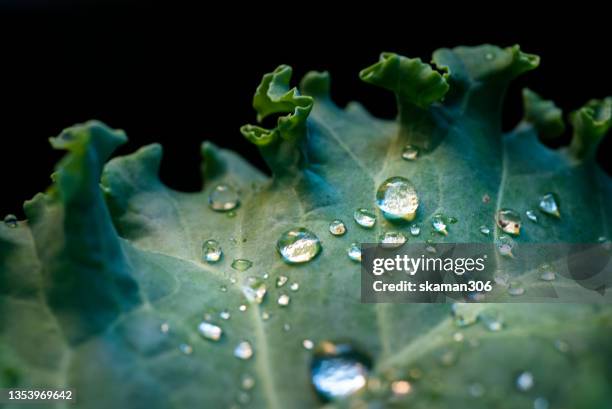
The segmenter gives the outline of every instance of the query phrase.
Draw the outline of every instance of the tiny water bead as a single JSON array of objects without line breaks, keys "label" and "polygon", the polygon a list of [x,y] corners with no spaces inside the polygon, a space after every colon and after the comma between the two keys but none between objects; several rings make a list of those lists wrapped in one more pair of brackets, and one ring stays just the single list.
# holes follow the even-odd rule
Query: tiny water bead
[{"label": "tiny water bead", "polygon": [[311,372],[311,382],[319,396],[324,400],[329,401],[348,397],[366,386],[368,379],[371,363],[367,356],[354,349],[352,345],[348,344],[337,344],[325,341],[318,346],[313,357],[310,368]]},{"label": "tiny water bead", "polygon": [[549,403],[547,399],[542,397],[539,397],[535,399],[533,403],[533,409],[548,409],[549,407]]},{"label": "tiny water bead", "polygon": [[224,320],[229,320],[231,318],[231,314],[228,310],[224,310],[219,313],[220,318]]},{"label": "tiny water bead", "polygon": [[405,160],[409,161],[413,161],[417,159],[419,154],[419,148],[415,146],[409,144],[404,146],[402,153],[402,158]]},{"label": "tiny water bead", "polygon": [[470,384],[468,389],[469,393],[472,397],[478,398],[483,396],[485,392],[485,389],[483,385],[479,383],[473,383],[471,384]]},{"label": "tiny water bead", "polygon": [[253,277],[247,277],[247,278],[243,287],[242,290],[245,296],[250,302],[254,302],[258,304],[261,304],[267,292],[267,288],[260,278]]},{"label": "tiny water bead", "polygon": [[539,278],[543,281],[554,281],[556,278],[556,273],[554,269],[550,264],[546,263],[542,265],[541,265],[539,269],[540,273]]},{"label": "tiny water bead", "polygon": [[209,239],[211,240],[207,240],[203,243],[202,250],[202,257],[203,261],[210,263],[215,263],[219,261],[222,257],[223,253],[220,244],[215,240]]},{"label": "tiny water bead", "polygon": [[502,330],[504,326],[502,317],[499,314],[490,312],[483,312],[485,313],[479,314],[479,318],[481,322],[482,322],[486,329],[492,332],[497,332]]},{"label": "tiny water bead", "polygon": [[278,288],[283,287],[287,282],[289,277],[282,275],[278,277],[276,281],[276,287]]},{"label": "tiny water bead", "polygon": [[232,262],[231,267],[239,271],[245,271],[251,268],[253,264],[250,260],[244,259],[234,259]]},{"label": "tiny water bead", "polygon": [[439,233],[444,235],[448,235],[447,226],[444,220],[444,218],[441,214],[438,214],[434,215],[431,221],[432,226],[435,231]]},{"label": "tiny water bead", "polygon": [[288,306],[290,302],[290,297],[286,294],[281,294],[278,298],[277,302],[279,306],[284,307]]},{"label": "tiny water bead", "polygon": [[490,230],[488,226],[482,225],[479,229],[480,233],[486,236],[489,236],[490,234]]},{"label": "tiny water bead", "polygon": [[346,232],[346,227],[342,220],[336,219],[331,222],[329,226],[329,230],[332,235],[337,236],[341,236],[345,234]]},{"label": "tiny water bead", "polygon": [[184,343],[183,343],[179,345],[179,349],[183,354],[188,355],[192,354],[193,353],[193,349],[191,345]]},{"label": "tiny water bead", "polygon": [[500,236],[496,241],[496,246],[499,253],[503,256],[510,257],[514,257],[513,251],[515,244],[513,240],[508,236]]},{"label": "tiny water bead", "polygon": [[371,211],[365,208],[358,208],[353,215],[355,222],[362,227],[369,229],[375,225],[376,221],[376,215]]},{"label": "tiny water bead", "polygon": [[296,292],[299,290],[299,284],[296,282],[295,282],[290,285],[290,287],[291,291]]},{"label": "tiny water bead", "polygon": [[482,197],[482,203],[487,204],[490,202],[491,198],[488,194],[484,194]]},{"label": "tiny water bead", "polygon": [[376,193],[376,203],[387,219],[393,220],[397,220],[401,219],[409,221],[414,220],[419,204],[419,199],[415,187],[407,178],[396,176],[386,180],[381,184]]},{"label": "tiny water bead", "polygon": [[295,264],[308,262],[318,255],[321,250],[321,245],[317,236],[312,232],[305,228],[294,228],[283,233],[277,242],[277,249],[281,255],[284,261],[290,264]]},{"label": "tiny water bead", "polygon": [[302,342],[302,346],[307,350],[312,350],[314,346],[314,344],[312,340],[308,339],[304,339]]},{"label": "tiny water bead", "polygon": [[289,323],[285,323],[283,326],[283,330],[286,332],[290,331],[291,329],[291,325]]},{"label": "tiny water bead", "polygon": [[247,306],[245,304],[241,304],[239,307],[239,311],[242,312],[248,311],[247,310]]},{"label": "tiny water bead", "polygon": [[496,218],[496,222],[499,228],[504,232],[513,235],[520,235],[521,222],[520,215],[516,211],[509,209],[500,209],[497,213]]},{"label": "tiny water bead", "polygon": [[381,234],[380,240],[382,247],[387,248],[397,248],[401,246],[406,243],[407,239],[403,233],[395,231],[391,231]]},{"label": "tiny water bead", "polygon": [[412,224],[410,227],[410,234],[415,237],[420,235],[421,229],[419,225],[417,224]]},{"label": "tiny water bead", "polygon": [[252,357],[254,352],[251,344],[247,341],[242,341],[235,347],[234,352],[234,356],[239,359],[243,360],[247,360],[251,358]]},{"label": "tiny water bead", "polygon": [[527,210],[525,213],[528,219],[537,224],[538,220],[536,213],[532,210]]},{"label": "tiny water bead", "polygon": [[560,213],[556,198],[553,193],[548,193],[540,198],[539,207],[541,211],[549,215],[556,216],[554,217],[560,218]]},{"label": "tiny water bead", "polygon": [[213,211],[225,212],[230,211],[234,209],[238,206],[240,202],[238,192],[232,187],[226,184],[219,184],[213,188],[209,196],[209,205]]},{"label": "tiny water bead", "polygon": [[248,374],[244,374],[241,378],[241,388],[245,390],[251,390],[255,385],[255,381],[254,377]]},{"label": "tiny water bead", "polygon": [[357,262],[361,262],[361,247],[359,243],[352,243],[348,249],[347,250],[348,257],[352,260]]},{"label": "tiny water bead", "polygon": [[18,220],[16,216],[12,214],[9,214],[4,218],[4,222],[7,227],[12,228],[17,228],[18,226]]},{"label": "tiny water bead", "polygon": [[170,328],[169,324],[166,322],[165,322],[160,325],[160,331],[163,333],[168,333]]},{"label": "tiny water bead", "polygon": [[525,292],[524,286],[523,288],[520,283],[516,282],[511,282],[507,290],[508,294],[512,296],[519,296],[523,295]]},{"label": "tiny water bead", "polygon": [[221,338],[223,332],[220,327],[209,322],[203,321],[198,326],[198,330],[201,335],[208,340],[217,341]]},{"label": "tiny water bead", "polygon": [[517,376],[515,383],[518,390],[524,392],[529,391],[534,385],[534,378],[532,374],[532,373],[526,371],[521,373]]}]

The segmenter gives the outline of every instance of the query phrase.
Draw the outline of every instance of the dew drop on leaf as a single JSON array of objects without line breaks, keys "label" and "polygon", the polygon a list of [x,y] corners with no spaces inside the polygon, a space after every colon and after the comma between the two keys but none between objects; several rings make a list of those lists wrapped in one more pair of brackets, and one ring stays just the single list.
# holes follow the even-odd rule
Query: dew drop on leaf
[{"label": "dew drop on leaf", "polygon": [[284,325],[283,323],[283,329],[286,333],[287,332],[291,330],[291,325],[289,323],[285,323]]},{"label": "dew drop on leaf", "polygon": [[509,295],[514,296],[519,296],[523,295],[525,292],[524,286],[523,288],[520,283],[518,283],[512,282],[508,288],[507,291]]},{"label": "dew drop on leaf", "polygon": [[376,221],[376,215],[371,211],[365,208],[360,208],[354,211],[354,219],[359,226],[370,229],[375,225]]},{"label": "dew drop on leaf", "polygon": [[202,247],[202,257],[203,261],[210,263],[215,263],[219,261],[222,257],[223,252],[221,247],[219,243],[215,240],[210,239],[205,241]]},{"label": "dew drop on leaf", "polygon": [[472,304],[460,303],[454,303],[451,307],[451,314],[453,318],[455,324],[459,327],[466,327],[474,324],[477,322],[479,314],[478,310],[476,306]]},{"label": "dew drop on leaf", "polygon": [[308,339],[304,339],[302,342],[302,346],[307,350],[312,350],[312,349],[314,346],[314,344],[312,340]]},{"label": "dew drop on leaf", "polygon": [[253,263],[249,260],[245,259],[236,259],[232,261],[231,267],[239,271],[245,271],[252,267]]},{"label": "dew drop on leaf", "polygon": [[282,294],[278,297],[277,304],[283,307],[288,306],[290,302],[290,297],[286,294]]},{"label": "dew drop on leaf", "polygon": [[255,385],[255,381],[254,377],[249,374],[244,374],[241,378],[241,388],[244,390],[251,390]]},{"label": "dew drop on leaf", "polygon": [[556,273],[554,269],[550,264],[546,263],[540,266],[539,271],[540,269],[540,274],[539,276],[540,280],[545,281],[554,281],[556,278]]},{"label": "dew drop on leaf", "polygon": [[413,236],[419,236],[421,231],[420,226],[417,224],[412,224],[410,227],[410,234]]},{"label": "dew drop on leaf", "polygon": [[170,328],[169,324],[166,322],[165,322],[160,325],[160,331],[163,333],[168,333]]},{"label": "dew drop on leaf", "polygon": [[547,214],[560,218],[560,213],[557,201],[553,193],[548,193],[540,198],[539,207],[541,211]]},{"label": "dew drop on leaf", "polygon": [[397,220],[401,219],[409,221],[414,220],[419,204],[419,199],[414,185],[407,179],[403,177],[396,176],[386,180],[381,184],[376,193],[376,203],[387,219],[393,220]]},{"label": "dew drop on leaf", "polygon": [[532,210],[527,210],[525,213],[528,219],[537,224],[538,220],[536,213]]},{"label": "dew drop on leaf", "polygon": [[184,343],[183,343],[179,345],[179,349],[183,354],[188,355],[192,354],[193,350],[192,346],[188,344]]},{"label": "dew drop on leaf", "polygon": [[240,203],[238,194],[236,190],[230,186],[225,184],[219,184],[213,188],[209,196],[209,206],[215,211],[224,212],[232,210],[236,208]]},{"label": "dew drop on leaf", "polygon": [[431,221],[432,226],[435,231],[443,235],[448,235],[447,226],[444,220],[444,218],[441,214],[437,214],[435,215],[434,215]]},{"label": "dew drop on leaf", "polygon": [[403,380],[398,380],[391,383],[391,390],[396,397],[402,397],[409,394],[412,390],[412,386],[409,381]]},{"label": "dew drop on leaf", "polygon": [[326,401],[348,397],[366,386],[371,365],[370,361],[366,356],[355,349],[349,344],[344,343],[340,344],[325,341],[318,346],[313,357],[310,368],[311,372],[311,382],[319,396]]},{"label": "dew drop on leaf", "polygon": [[486,236],[489,236],[490,232],[490,230],[488,226],[482,225],[479,229],[480,233]]},{"label": "dew drop on leaf", "polygon": [[499,314],[490,312],[484,312],[479,314],[479,318],[487,330],[493,332],[497,332],[502,330],[504,325],[503,320]]},{"label": "dew drop on leaf", "polygon": [[496,222],[499,228],[504,232],[513,235],[520,235],[521,222],[520,215],[516,211],[509,209],[500,209],[497,213],[496,218]]},{"label": "dew drop on leaf", "polygon": [[419,148],[415,146],[409,144],[404,146],[402,153],[402,158],[405,160],[409,161],[413,161],[417,159],[419,154]]},{"label": "dew drop on leaf", "polygon": [[489,203],[491,199],[489,195],[488,194],[484,194],[482,197],[482,201],[484,204],[488,204]]},{"label": "dew drop on leaf", "polygon": [[515,383],[518,390],[524,392],[529,391],[534,385],[534,378],[532,374],[532,373],[525,371],[526,372],[521,372],[517,377]]},{"label": "dew drop on leaf", "polygon": [[12,214],[9,214],[4,218],[4,222],[7,227],[12,228],[17,228],[18,226],[18,220],[16,216]]},{"label": "dew drop on leaf", "polygon": [[277,242],[277,248],[284,261],[291,264],[304,263],[309,261],[318,255],[321,250],[320,242],[317,236],[312,232],[304,228],[294,228],[283,233]]},{"label": "dew drop on leaf", "polygon": [[239,307],[239,311],[242,312],[248,311],[247,310],[247,305],[243,304],[242,303]]},{"label": "dew drop on leaf", "polygon": [[539,397],[535,399],[533,403],[533,409],[547,409],[549,408],[549,404],[548,400],[542,397]]},{"label": "dew drop on leaf", "polygon": [[208,340],[217,341],[221,338],[223,332],[220,327],[209,322],[203,321],[198,326],[198,330],[201,335]]},{"label": "dew drop on leaf", "polygon": [[341,236],[345,234],[346,232],[346,226],[341,220],[337,219],[331,222],[329,226],[329,230],[332,235],[337,236]]},{"label": "dew drop on leaf", "polygon": [[397,231],[390,231],[382,234],[380,238],[380,242],[383,248],[396,248],[400,247],[405,244],[407,240],[406,236],[402,233]]},{"label": "dew drop on leaf", "polygon": [[224,320],[229,320],[231,318],[231,314],[228,310],[224,310],[219,313],[220,318]]},{"label": "dew drop on leaf", "polygon": [[225,285],[221,285],[220,287],[220,291],[223,292],[227,292],[227,286]]},{"label": "dew drop on leaf", "polygon": [[243,360],[247,360],[251,358],[253,355],[253,349],[251,345],[248,341],[242,341],[235,347],[234,352],[234,356],[239,359]]},{"label": "dew drop on leaf", "polygon": [[296,292],[299,290],[299,284],[296,282],[295,282],[290,285],[290,287],[291,291]]},{"label": "dew drop on leaf", "polygon": [[262,320],[266,321],[270,318],[270,314],[266,311],[263,311],[261,315]]},{"label": "dew drop on leaf", "polygon": [[468,389],[469,393],[472,397],[478,398],[483,396],[485,391],[485,390],[482,384],[478,383],[473,383],[471,384],[470,384]]},{"label": "dew drop on leaf", "polygon": [[361,247],[359,243],[352,243],[348,249],[347,248],[347,253],[349,258],[354,261],[359,262],[361,261]]},{"label": "dew drop on leaf", "polygon": [[513,250],[515,245],[514,241],[510,237],[506,236],[500,236],[496,241],[496,246],[498,251],[502,256],[509,257],[514,257]]},{"label": "dew drop on leaf", "polygon": [[278,288],[282,287],[287,283],[288,279],[288,277],[283,275],[281,275],[277,278],[276,283],[276,287]]},{"label": "dew drop on leaf", "polygon": [[258,304],[261,304],[267,292],[267,288],[265,284],[259,278],[253,277],[247,277],[244,284],[242,290],[245,296],[250,302],[254,302]]},{"label": "dew drop on leaf", "polygon": [[569,343],[566,341],[559,339],[558,339],[554,341],[554,346],[556,350],[562,353],[566,353],[569,352],[570,348]]}]

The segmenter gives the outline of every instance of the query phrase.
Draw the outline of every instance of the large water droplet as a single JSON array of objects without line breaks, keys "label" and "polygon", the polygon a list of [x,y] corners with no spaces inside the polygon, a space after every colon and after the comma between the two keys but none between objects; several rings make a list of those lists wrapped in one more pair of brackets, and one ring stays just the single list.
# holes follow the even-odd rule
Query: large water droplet
[{"label": "large water droplet", "polygon": [[402,153],[402,157],[403,159],[408,161],[412,161],[416,160],[419,154],[419,150],[416,146],[408,144],[403,149]]},{"label": "large water droplet", "polygon": [[370,229],[374,226],[376,222],[376,218],[375,214],[371,211],[365,208],[360,208],[354,211],[354,219],[359,226]]},{"label": "large water droplet", "polygon": [[547,214],[560,218],[560,213],[558,205],[554,193],[548,193],[540,198],[539,207],[541,211]]},{"label": "large water droplet", "polygon": [[213,341],[217,341],[221,338],[223,330],[220,327],[209,322],[203,321],[198,325],[198,330],[203,337]]},{"label": "large water droplet", "polygon": [[383,182],[378,189],[376,195],[376,203],[387,219],[394,220],[402,219],[409,221],[414,220],[419,204],[419,199],[414,186],[409,180],[403,177],[396,176],[388,179]]},{"label": "large water droplet", "polygon": [[525,371],[525,372],[520,373],[516,379],[515,383],[518,390],[524,392],[529,391],[534,385],[534,379],[533,375],[529,372]]},{"label": "large water droplet", "polygon": [[251,358],[253,355],[253,349],[251,345],[248,341],[242,341],[235,347],[234,352],[234,356],[239,359],[243,360],[247,360]]},{"label": "large water droplet", "polygon": [[17,228],[18,226],[18,220],[16,216],[12,214],[8,214],[4,219],[4,222],[7,227],[13,228]]},{"label": "large water droplet", "polygon": [[447,226],[445,222],[444,218],[441,214],[437,214],[435,215],[434,215],[431,221],[433,229],[437,232],[444,235],[448,235]]},{"label": "large water droplet", "polygon": [[525,213],[528,219],[537,224],[538,220],[536,213],[532,210],[527,210]]},{"label": "large water droplet", "polygon": [[419,225],[417,224],[412,224],[410,227],[410,232],[412,236],[418,236],[420,233],[421,229]]},{"label": "large water droplet", "polygon": [[291,264],[304,263],[310,261],[319,254],[321,247],[318,237],[312,232],[304,228],[296,228],[287,231],[281,235],[277,243],[277,248],[284,261]]},{"label": "large water droplet", "polygon": [[232,210],[236,208],[240,203],[238,194],[236,190],[230,186],[225,184],[219,184],[212,190],[209,196],[209,205],[213,210],[223,212]]},{"label": "large water droplet", "polygon": [[359,243],[352,243],[348,249],[347,250],[348,257],[352,260],[357,262],[361,262],[361,247]]},{"label": "large water droplet", "polygon": [[395,231],[390,231],[382,234],[380,238],[381,246],[385,248],[397,248],[401,246],[406,243],[407,239],[403,233]]},{"label": "large water droplet", "polygon": [[500,229],[506,233],[514,235],[520,235],[521,222],[520,215],[516,211],[509,209],[500,209],[497,213],[496,218],[496,222]]},{"label": "large water droplet", "polygon": [[347,397],[358,391],[366,386],[371,365],[370,360],[364,355],[357,351],[350,344],[337,344],[330,342],[322,342],[317,348],[311,364],[311,381],[317,393],[326,401]]},{"label": "large water droplet", "polygon": [[252,267],[253,263],[249,260],[245,259],[236,259],[232,261],[231,267],[239,271],[245,271]]},{"label": "large water droplet", "polygon": [[202,250],[202,257],[203,261],[210,263],[214,263],[218,262],[221,258],[223,253],[222,254],[222,249],[219,243],[215,240],[206,240],[203,245]]},{"label": "large water droplet", "polygon": [[329,230],[332,235],[337,236],[341,236],[345,234],[346,232],[346,226],[341,220],[337,219],[331,222],[329,226]]}]

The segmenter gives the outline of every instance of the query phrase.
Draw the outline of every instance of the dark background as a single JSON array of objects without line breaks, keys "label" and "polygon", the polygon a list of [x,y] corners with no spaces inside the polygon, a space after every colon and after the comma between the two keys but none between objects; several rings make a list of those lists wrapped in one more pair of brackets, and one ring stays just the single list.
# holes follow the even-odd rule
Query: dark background
[{"label": "dark background", "polygon": [[[153,141],[163,143],[165,153],[161,171],[162,180],[174,189],[195,191],[201,187],[199,146],[205,138],[240,152],[263,169],[257,150],[240,135],[238,129],[242,124],[255,121],[250,99],[262,75],[282,63],[293,65],[295,85],[307,70],[330,70],[332,77],[332,96],[341,106],[352,100],[359,100],[374,114],[391,119],[396,114],[392,94],[358,81],[357,71],[376,61],[381,51],[391,51],[428,60],[435,48],[488,42],[504,46],[520,43],[524,51],[541,55],[541,67],[512,84],[503,118],[507,130],[521,118],[520,88],[527,86],[553,100],[567,112],[577,108],[590,99],[612,95],[610,36],[605,14],[573,9],[562,17],[558,9],[538,15],[525,6],[496,4],[494,9],[463,10],[464,15],[439,3],[430,10],[417,10],[406,3],[406,11],[382,3],[351,7],[351,12],[331,14],[330,7],[299,2],[257,6],[259,13],[239,3],[225,3],[230,10],[223,13],[195,9],[176,2],[114,1],[60,2],[0,0],[0,97],[1,101],[0,216],[12,212],[23,218],[22,203],[49,185],[52,168],[62,154],[50,148],[47,138],[56,135],[65,127],[94,118],[126,131],[131,141],[116,153],[125,154]],[[612,143],[609,137],[598,155],[601,164]]]}]

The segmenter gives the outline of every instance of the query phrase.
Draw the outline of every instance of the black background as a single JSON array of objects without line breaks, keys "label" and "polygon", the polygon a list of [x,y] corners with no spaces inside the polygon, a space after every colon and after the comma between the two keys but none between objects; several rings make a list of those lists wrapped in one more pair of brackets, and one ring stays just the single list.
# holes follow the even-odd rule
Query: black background
[{"label": "black background", "polygon": [[[255,148],[242,138],[237,128],[255,119],[250,100],[262,74],[282,63],[293,65],[295,85],[307,70],[329,70],[332,76],[332,97],[341,105],[356,99],[378,116],[393,118],[396,112],[392,94],[363,83],[357,77],[358,71],[376,61],[381,50],[429,60],[435,48],[490,43],[506,46],[520,43],[523,50],[542,56],[541,67],[518,80],[510,87],[503,122],[507,130],[521,118],[520,88],[527,86],[553,100],[568,113],[588,100],[612,95],[610,32],[604,14],[577,8],[561,17],[558,9],[537,15],[528,7],[502,3],[461,12],[440,4],[428,10],[417,10],[409,3],[354,4],[349,11],[331,13],[331,6],[306,3],[259,4],[250,9],[239,3],[226,3],[227,9],[223,14],[171,2],[162,4],[140,1],[52,2],[25,0],[5,2],[0,5],[0,98],[2,102],[0,136],[0,215],[13,212],[23,218],[22,202],[50,185],[49,175],[62,153],[52,150],[47,140],[68,126],[94,118],[126,131],[131,141],[116,152],[124,155],[147,143],[160,142],[164,147],[161,180],[177,190],[194,191],[201,187],[199,145],[206,139],[240,152],[259,167],[265,168]],[[597,156],[602,164],[612,143],[609,137]]]}]

